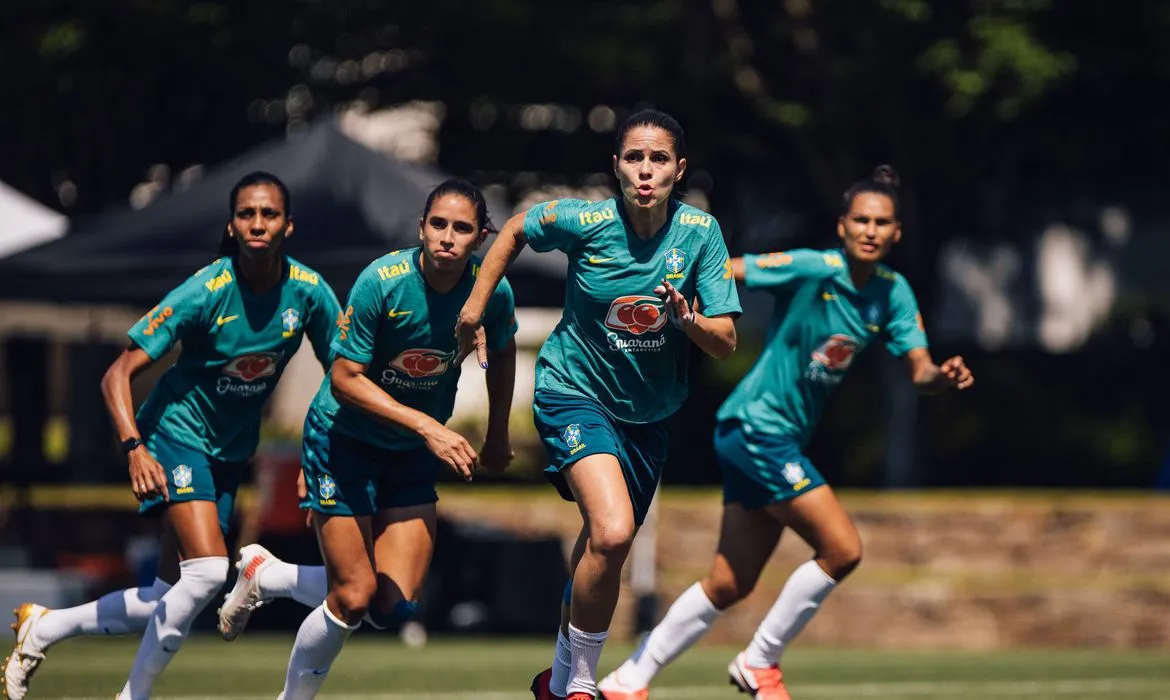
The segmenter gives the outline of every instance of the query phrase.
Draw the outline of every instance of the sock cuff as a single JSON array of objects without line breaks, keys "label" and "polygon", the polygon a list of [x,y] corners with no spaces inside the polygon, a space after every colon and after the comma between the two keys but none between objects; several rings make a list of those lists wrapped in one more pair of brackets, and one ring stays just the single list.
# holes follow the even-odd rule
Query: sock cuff
[{"label": "sock cuff", "polygon": [[203,580],[221,583],[226,579],[229,567],[228,558],[224,556],[210,556],[185,560],[180,563],[180,576],[189,580]]},{"label": "sock cuff", "polygon": [[703,608],[700,612],[701,618],[705,620],[719,616],[723,611],[714,604],[703,588],[701,582],[695,582],[684,595],[690,593],[696,597],[696,599],[702,601]]},{"label": "sock cuff", "polygon": [[811,560],[804,564],[801,568],[806,568],[810,566],[820,575],[825,584],[831,588],[837,585],[838,581],[833,578],[826,572],[825,572],[815,560]]},{"label": "sock cuff", "polygon": [[583,631],[577,628],[570,623],[569,626],[569,635],[570,639],[575,638],[582,641],[597,644],[603,643],[608,638],[608,631],[592,633]]},{"label": "sock cuff", "polygon": [[354,625],[349,625],[337,617],[330,611],[328,605],[322,602],[321,607],[327,620],[337,626],[352,632],[362,626],[360,621]]}]

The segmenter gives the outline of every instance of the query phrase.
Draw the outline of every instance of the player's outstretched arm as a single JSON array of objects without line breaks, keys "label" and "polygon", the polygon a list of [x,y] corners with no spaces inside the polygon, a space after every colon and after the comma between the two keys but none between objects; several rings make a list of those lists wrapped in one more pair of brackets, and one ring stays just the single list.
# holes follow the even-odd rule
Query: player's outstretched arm
[{"label": "player's outstretched arm", "polygon": [[480,366],[485,369],[489,366],[486,344],[486,338],[482,325],[482,319],[490,299],[508,268],[527,243],[523,230],[527,212],[522,212],[509,219],[501,229],[496,240],[484,259],[472,290],[459,315],[455,331],[459,344],[459,351],[456,361],[460,362],[474,351]]},{"label": "player's outstretched arm", "polygon": [[379,388],[365,373],[366,365],[347,358],[339,357],[333,363],[330,375],[333,394],[339,402],[361,410],[396,428],[415,433],[424,440],[428,449],[463,478],[470,482],[478,457],[465,438],[451,430],[429,415],[400,403]]},{"label": "player's outstretched arm", "polygon": [[921,393],[928,394],[938,393],[951,388],[965,390],[973,385],[974,377],[961,356],[955,356],[948,359],[940,365],[935,364],[928,350],[922,347],[913,349],[906,353],[905,360],[912,380],[915,386]]},{"label": "player's outstretched arm", "polygon": [[514,456],[510,443],[509,430],[509,422],[515,383],[517,347],[513,337],[505,347],[497,351],[488,351],[488,367],[485,373],[488,396],[488,425],[483,448],[480,454],[480,463],[488,472],[502,472],[507,468]]}]

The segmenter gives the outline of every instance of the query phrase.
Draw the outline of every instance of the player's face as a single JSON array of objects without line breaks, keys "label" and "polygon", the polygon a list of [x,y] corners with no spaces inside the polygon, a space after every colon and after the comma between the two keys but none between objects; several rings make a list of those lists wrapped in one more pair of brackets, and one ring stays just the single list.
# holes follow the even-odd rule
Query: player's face
[{"label": "player's face", "polygon": [[672,135],[660,127],[643,125],[632,128],[624,138],[620,154],[614,156],[613,167],[621,187],[625,201],[630,205],[642,208],[653,208],[667,201],[675,185],[681,180],[686,168],[686,160],[677,158]]},{"label": "player's face", "polygon": [[843,242],[846,253],[850,258],[861,262],[876,263],[886,256],[893,245],[900,240],[901,232],[900,222],[896,219],[893,201],[888,196],[881,194],[864,192],[854,197],[849,211],[839,219],[838,234]]},{"label": "player's face", "polygon": [[281,191],[273,184],[261,183],[242,188],[238,194],[229,232],[239,241],[240,255],[258,258],[279,252],[285,238],[292,233],[292,223],[287,214],[286,207]]},{"label": "player's face", "polygon": [[459,194],[449,193],[436,198],[430,209],[420,221],[419,235],[427,264],[440,271],[461,270],[470,256],[483,241],[484,235],[477,224],[476,207],[469,199]]}]

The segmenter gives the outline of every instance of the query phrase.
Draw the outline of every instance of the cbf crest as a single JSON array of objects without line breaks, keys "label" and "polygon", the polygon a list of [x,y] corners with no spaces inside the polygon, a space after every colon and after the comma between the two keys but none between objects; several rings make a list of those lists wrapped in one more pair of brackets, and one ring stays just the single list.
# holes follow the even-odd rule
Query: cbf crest
[{"label": "cbf crest", "polygon": [[283,331],[283,338],[291,338],[298,330],[300,326],[299,312],[293,308],[288,308],[282,312],[281,316]]},{"label": "cbf crest", "polygon": [[337,486],[334,480],[329,475],[325,475],[320,478],[318,487],[320,499],[323,501],[330,501],[336,493]]},{"label": "cbf crest", "polygon": [[678,248],[672,248],[664,255],[665,265],[668,273],[665,278],[670,280],[683,278],[685,276],[683,272],[686,266],[686,257],[684,252]]},{"label": "cbf crest", "polygon": [[579,424],[570,424],[563,430],[562,437],[566,443],[571,448],[575,447],[581,442],[581,432]]},{"label": "cbf crest", "polygon": [[172,475],[175,486],[179,489],[189,488],[193,481],[193,474],[192,469],[187,465],[181,464],[172,469]]}]

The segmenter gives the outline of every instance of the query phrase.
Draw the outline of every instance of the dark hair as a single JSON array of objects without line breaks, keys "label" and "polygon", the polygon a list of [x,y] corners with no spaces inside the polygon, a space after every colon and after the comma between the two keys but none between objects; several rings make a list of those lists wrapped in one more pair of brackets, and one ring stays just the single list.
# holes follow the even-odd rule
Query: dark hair
[{"label": "dark hair", "polygon": [[435,201],[440,197],[447,194],[455,194],[464,197],[474,205],[476,212],[476,224],[478,230],[486,229],[490,232],[496,232],[488,214],[486,200],[481,190],[469,181],[458,178],[451,178],[441,183],[431,191],[426,200],[421,218],[425,220],[429,213]]},{"label": "dark hair", "polygon": [[[272,185],[280,191],[283,200],[286,218],[291,217],[292,202],[290,193],[287,187],[279,178],[272,174],[264,171],[254,171],[243,176],[233,187],[229,196],[229,226],[234,216],[239,194],[244,189],[255,185],[264,184]],[[219,257],[233,256],[239,252],[239,242],[224,229],[219,246],[218,253]]]},{"label": "dark hair", "polygon": [[662,111],[651,109],[644,109],[632,114],[625,119],[617,131],[614,148],[614,154],[620,156],[624,140],[630,130],[640,126],[658,127],[670,134],[672,139],[677,159],[685,158],[686,147],[684,130],[678,122],[670,115]]},{"label": "dark hair", "polygon": [[887,196],[893,204],[895,218],[900,220],[900,202],[898,191],[900,180],[892,165],[878,165],[869,178],[854,183],[843,195],[843,215],[848,213],[855,198],[859,195],[865,193],[872,193]]}]

